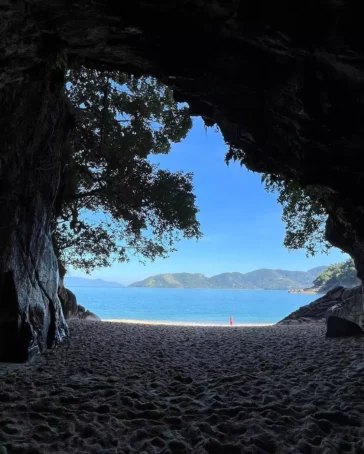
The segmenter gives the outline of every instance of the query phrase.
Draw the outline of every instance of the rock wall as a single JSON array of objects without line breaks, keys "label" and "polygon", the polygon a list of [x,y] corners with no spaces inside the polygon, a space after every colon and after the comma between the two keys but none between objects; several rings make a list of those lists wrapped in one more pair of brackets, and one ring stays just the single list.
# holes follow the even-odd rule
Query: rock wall
[{"label": "rock wall", "polygon": [[101,1],[16,0],[0,2],[0,220],[0,321],[1,327],[0,358],[22,359],[61,338],[66,330],[56,294],[57,271],[49,236],[53,203],[58,184],[59,154],[66,135],[68,116],[67,104],[61,93],[62,77],[66,62],[70,67],[80,63],[98,68],[112,67],[138,74],[154,75],[174,88],[176,99],[190,103],[192,113],[203,117],[207,125],[217,124],[232,149],[233,155],[253,171],[275,173],[298,181],[305,186],[314,186],[328,213],[327,239],[354,257],[360,278],[364,278],[364,172],[360,161],[364,144],[364,33],[360,3],[348,0],[336,1],[299,0],[295,2],[262,0],[253,2],[230,0],[137,1],[125,5],[117,2]]},{"label": "rock wall", "polygon": [[361,285],[356,287],[344,289],[341,294],[339,301],[328,310],[327,315],[327,337],[336,337],[363,334],[364,328],[364,309],[363,286]]},{"label": "rock wall", "polygon": [[56,343],[66,336],[68,328],[63,316],[57,293],[58,283],[58,265],[53,250],[50,233],[51,229],[52,209],[57,193],[59,182],[59,165],[62,145],[68,131],[68,106],[63,97],[63,82],[57,69],[45,66],[30,74],[26,74],[21,84],[16,84],[0,92],[1,117],[0,128],[2,135],[0,159],[0,236],[1,240],[0,259],[0,361],[25,361],[35,354]]}]

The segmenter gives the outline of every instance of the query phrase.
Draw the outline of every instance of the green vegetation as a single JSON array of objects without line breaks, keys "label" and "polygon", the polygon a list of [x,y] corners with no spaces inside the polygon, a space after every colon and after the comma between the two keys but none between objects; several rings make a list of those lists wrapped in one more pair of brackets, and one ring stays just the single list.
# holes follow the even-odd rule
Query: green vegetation
[{"label": "green vegetation", "polygon": [[313,287],[318,288],[321,293],[325,293],[331,289],[337,286],[352,287],[361,284],[361,281],[357,278],[357,274],[353,260],[350,259],[344,262],[335,264],[330,266],[316,278],[313,282]]},{"label": "green vegetation", "polygon": [[228,273],[223,273],[209,278],[201,274],[182,273],[168,274],[162,274],[150,277],[142,281],[133,283],[129,287],[169,288],[199,288],[222,289],[245,289],[268,290],[285,290],[308,287],[312,282],[326,267],[316,267],[306,272],[296,271],[262,269],[243,274],[238,272]]},{"label": "green vegetation", "polygon": [[152,276],[142,281],[136,282],[130,285],[129,287],[138,287],[161,288],[210,288],[209,283],[209,279],[205,276],[198,273],[194,274],[190,273],[177,273],[173,274],[163,274]]},{"label": "green vegetation", "polygon": [[138,78],[118,72],[90,70],[83,67],[69,72],[66,90],[75,114],[76,127],[64,148],[60,191],[56,206],[56,216],[53,236],[56,253],[63,263],[89,272],[95,268],[109,266],[113,260],[127,261],[131,255],[136,255],[142,260],[168,256],[181,236],[185,238],[197,238],[201,236],[192,184],[192,174],[162,170],[148,161],[149,154],[168,153],[172,143],[179,142],[186,136],[192,125],[188,107],[179,105],[174,101],[172,90],[152,78]]},{"label": "green vegetation", "polygon": [[319,197],[322,190],[316,186],[309,186],[304,189],[295,181],[287,181],[273,175],[263,175],[262,181],[265,185],[266,192],[278,192],[278,201],[283,207],[282,219],[285,224],[286,234],[284,240],[284,246],[289,249],[295,250],[300,249],[306,249],[306,256],[315,256],[318,252],[327,253],[331,246],[325,239],[325,228],[327,216]]},{"label": "green vegetation", "polygon": [[[174,102],[172,90],[150,77],[139,78],[115,71],[97,71],[81,67],[68,72],[66,90],[74,112],[76,126],[62,152],[63,162],[59,196],[56,203],[53,236],[56,253],[64,264],[90,272],[95,268],[109,266],[113,260],[127,261],[131,255],[136,255],[142,260],[168,256],[180,238],[199,238],[201,235],[193,191],[192,174],[162,170],[148,161],[149,154],[168,153],[172,144],[181,141],[191,129],[192,124],[188,107]],[[262,180],[267,191],[278,193],[278,201],[283,207],[282,218],[286,226],[285,246],[289,249],[306,249],[308,256],[320,252],[327,252],[330,246],[325,239],[324,232],[327,215],[321,202],[322,188],[312,185],[303,187],[295,181],[288,180],[279,175],[263,175]],[[220,288],[301,288],[303,284],[292,275],[281,274],[281,270],[265,270],[258,278],[243,276],[239,273],[229,273],[213,278],[211,282],[184,282],[167,277],[149,286],[198,287],[204,288],[214,285]],[[245,152],[231,147],[226,157],[227,163],[231,158],[244,164]]]},{"label": "green vegetation", "polygon": [[[282,219],[285,224],[286,230],[284,245],[286,248],[294,250],[299,249],[306,249],[307,256],[312,256],[320,252],[326,254],[331,246],[325,239],[325,226],[327,217],[327,213],[321,201],[323,192],[323,188],[317,185],[308,185],[304,187],[296,180],[288,179],[276,174],[262,174],[262,181],[267,192],[278,193],[278,202],[282,205],[283,209]],[[227,164],[232,160],[239,161],[241,165],[245,164],[247,156],[244,151],[231,145],[225,159]]]}]

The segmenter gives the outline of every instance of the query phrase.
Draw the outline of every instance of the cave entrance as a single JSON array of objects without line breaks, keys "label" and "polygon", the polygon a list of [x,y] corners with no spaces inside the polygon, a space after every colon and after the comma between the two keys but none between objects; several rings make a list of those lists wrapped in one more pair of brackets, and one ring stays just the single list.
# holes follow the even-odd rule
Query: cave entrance
[{"label": "cave entrance", "polygon": [[[344,7],[338,2],[321,2],[312,15],[312,2],[302,2],[295,8],[287,9],[286,2],[258,9],[242,2],[136,2],[124,8],[110,2],[39,2],[12,2],[0,7],[6,14],[3,41],[6,70],[0,73],[1,157],[0,237],[3,242],[0,252],[1,274],[13,269],[16,292],[21,297],[15,310],[25,322],[36,297],[43,304],[40,296],[29,298],[29,291],[38,280],[42,287],[36,294],[46,294],[56,313],[59,308],[56,292],[57,268],[49,236],[60,188],[60,168],[68,132],[73,124],[73,112],[64,94],[64,77],[67,67],[80,63],[96,68],[115,68],[131,74],[150,74],[174,88],[176,100],[190,104],[192,114],[203,116],[207,125],[218,124],[226,142],[230,144],[235,155],[242,158],[249,169],[260,173],[277,174],[304,185],[320,187],[320,200],[329,214],[330,225],[326,232],[328,240],[355,258],[360,277],[364,276],[363,255],[363,178],[357,164],[363,145],[362,66],[362,23],[359,7],[352,2]],[[54,337],[62,339],[63,321],[58,317]],[[99,245],[105,246],[103,232],[99,230]],[[44,304],[44,320],[49,320],[49,310]],[[27,273],[18,272],[24,262]],[[39,260],[29,262],[30,253]],[[44,344],[48,336],[42,336],[39,344]],[[41,270],[47,270],[40,283]]]}]

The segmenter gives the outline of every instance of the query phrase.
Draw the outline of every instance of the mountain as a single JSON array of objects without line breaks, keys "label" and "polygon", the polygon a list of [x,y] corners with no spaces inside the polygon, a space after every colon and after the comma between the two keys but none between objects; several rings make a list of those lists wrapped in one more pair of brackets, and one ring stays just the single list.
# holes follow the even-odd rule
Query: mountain
[{"label": "mountain", "polygon": [[322,266],[316,273],[311,270],[307,272],[297,271],[265,269],[261,269],[250,272],[244,274],[240,273],[225,273],[214,276],[210,278],[210,283],[213,288],[221,288],[250,289],[283,290],[297,288],[302,288],[312,284],[313,279],[322,271]]},{"label": "mountain", "polygon": [[128,286],[131,287],[138,287],[161,288],[210,288],[209,281],[207,277],[202,274],[198,273],[194,274],[190,273],[177,273],[173,274],[163,274],[152,276],[142,281],[136,282]]},{"label": "mountain", "polygon": [[278,290],[301,289],[312,285],[312,281],[327,267],[317,267],[306,271],[297,271],[265,269],[256,270],[248,273],[230,272],[219,274],[209,278],[199,273],[195,274],[185,273],[163,274],[152,276],[144,280],[133,283],[128,287],[170,288],[199,288],[222,289],[241,289],[272,290]]},{"label": "mountain", "polygon": [[65,287],[69,288],[76,287],[88,287],[111,288],[121,288],[126,287],[121,284],[114,282],[105,281],[101,279],[92,279],[77,277],[65,277],[64,282]]}]

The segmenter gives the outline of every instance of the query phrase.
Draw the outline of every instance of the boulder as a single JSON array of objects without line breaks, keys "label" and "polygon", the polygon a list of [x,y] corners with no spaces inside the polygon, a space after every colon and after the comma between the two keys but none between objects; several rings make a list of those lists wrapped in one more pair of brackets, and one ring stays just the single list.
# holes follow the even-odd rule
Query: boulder
[{"label": "boulder", "polygon": [[327,328],[326,337],[337,337],[363,334],[364,323],[363,285],[361,285],[353,288],[346,289],[342,292],[340,301],[329,309],[327,315]]},{"label": "boulder", "polygon": [[86,312],[86,308],[85,310],[84,306],[80,305],[78,305],[78,314],[81,319],[80,315],[81,315]]},{"label": "boulder", "polygon": [[101,318],[96,315],[93,313],[87,310],[88,311],[83,312],[81,316],[81,313],[79,317],[81,320],[90,321],[101,321]]},{"label": "boulder", "polygon": [[292,325],[296,325],[304,323],[315,323],[326,322],[327,326],[326,337],[338,337],[362,334],[364,329],[364,315],[363,292],[363,286],[362,285],[352,288],[337,287],[331,290],[324,296],[305,306],[303,306],[279,322],[277,324]]},{"label": "boulder", "polygon": [[77,318],[78,316],[78,307],[76,297],[73,292],[68,289],[63,287],[63,289],[59,295],[61,303],[64,316],[67,319],[73,318]]},{"label": "boulder", "polygon": [[343,294],[347,290],[342,287],[336,287],[328,292],[327,294],[321,297],[309,304],[301,307],[296,311],[292,313],[277,323],[286,325],[288,324],[309,323],[326,323],[327,314],[328,310],[333,306],[339,303]]},{"label": "boulder", "polygon": [[60,276],[58,288],[58,295],[61,303],[63,314],[66,319],[74,318],[78,318],[78,308],[77,301],[76,297],[72,291],[68,289],[64,286],[64,272],[62,272],[63,265],[59,262]]},{"label": "boulder", "polygon": [[70,290],[64,287],[63,282],[63,278],[61,278],[59,284],[58,293],[61,303],[64,317],[67,319],[77,318],[81,320],[88,321],[101,321],[100,317],[93,313],[87,310],[81,305],[77,305],[77,299],[74,293]]},{"label": "boulder", "polygon": [[96,315],[88,310],[85,309],[82,305],[78,305],[78,318],[82,320],[89,321],[101,321],[101,318]]}]

